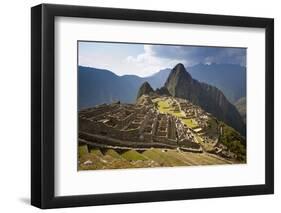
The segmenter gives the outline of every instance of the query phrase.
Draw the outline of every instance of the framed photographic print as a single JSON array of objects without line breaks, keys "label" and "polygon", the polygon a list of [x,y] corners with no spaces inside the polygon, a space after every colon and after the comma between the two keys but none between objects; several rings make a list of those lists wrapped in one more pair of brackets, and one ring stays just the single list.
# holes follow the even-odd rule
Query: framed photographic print
[{"label": "framed photographic print", "polygon": [[31,70],[32,81],[31,199],[32,205],[42,208],[52,208],[190,199],[269,194],[274,193],[274,20],[269,18],[246,17],[108,8],[43,4],[31,8],[31,21],[32,57]]}]

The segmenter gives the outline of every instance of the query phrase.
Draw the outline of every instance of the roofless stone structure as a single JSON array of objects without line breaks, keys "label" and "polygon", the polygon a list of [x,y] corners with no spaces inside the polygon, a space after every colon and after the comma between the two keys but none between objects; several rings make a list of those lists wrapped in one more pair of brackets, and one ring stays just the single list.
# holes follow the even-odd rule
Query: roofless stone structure
[{"label": "roofless stone structure", "polygon": [[196,142],[190,130],[176,117],[169,114],[159,113],[148,95],[143,95],[138,103],[139,104],[123,104],[119,103],[109,104],[105,104],[84,110],[79,112],[79,141],[85,143],[92,145],[104,147],[109,146],[144,149],[153,148],[178,148],[186,151],[199,152],[203,152],[200,144]]}]

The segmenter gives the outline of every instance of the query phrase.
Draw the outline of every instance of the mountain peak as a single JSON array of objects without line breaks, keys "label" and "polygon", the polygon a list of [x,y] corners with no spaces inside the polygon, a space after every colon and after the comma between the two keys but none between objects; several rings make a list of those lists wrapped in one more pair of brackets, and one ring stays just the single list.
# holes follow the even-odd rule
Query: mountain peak
[{"label": "mountain peak", "polygon": [[178,63],[172,70],[172,71],[180,73],[182,72],[186,72],[186,70],[183,64],[182,63]]},{"label": "mountain peak", "polygon": [[172,95],[175,95],[175,91],[174,90],[176,85],[178,85],[183,84],[180,82],[185,82],[185,83],[193,81],[191,76],[186,70],[183,64],[181,63],[179,63],[173,68],[165,83],[165,87],[169,90]]},{"label": "mountain peak", "polygon": [[183,77],[188,79],[192,79],[191,75],[187,72],[183,64],[182,63],[178,63],[172,70],[169,77],[171,76],[175,76],[175,77],[179,78]]},{"label": "mountain peak", "polygon": [[174,68],[175,69],[184,69],[185,71],[185,68],[183,64],[182,63],[178,63]]},{"label": "mountain peak", "polygon": [[150,87],[151,88],[150,84],[146,81],[141,85],[144,87]]},{"label": "mountain peak", "polygon": [[145,81],[140,87],[137,95],[137,99],[143,95],[148,95],[154,92],[154,91],[153,89],[147,81]]},{"label": "mountain peak", "polygon": [[198,105],[208,112],[212,114],[219,119],[223,121],[237,130],[245,136],[245,125],[239,113],[233,105],[226,99],[224,95],[220,90],[213,86],[203,83],[198,82],[198,81],[193,79],[189,73],[187,72],[182,64],[177,64],[172,70],[165,84],[165,86],[171,95],[175,97],[186,99],[193,103],[193,104]]}]

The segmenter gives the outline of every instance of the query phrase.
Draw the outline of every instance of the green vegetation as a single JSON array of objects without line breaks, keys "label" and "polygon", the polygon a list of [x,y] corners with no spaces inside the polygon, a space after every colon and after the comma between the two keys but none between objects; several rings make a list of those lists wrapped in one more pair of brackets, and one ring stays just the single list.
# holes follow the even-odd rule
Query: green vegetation
[{"label": "green vegetation", "polygon": [[170,105],[168,101],[169,100],[158,100],[160,101],[156,101],[158,108],[159,112],[163,113],[167,113],[173,115],[177,117],[183,117],[184,115],[181,111],[177,110],[175,110],[175,108],[171,106]]},{"label": "green vegetation", "polygon": [[171,70],[170,74],[165,83],[165,86],[169,91],[172,96],[188,100],[192,103],[197,105],[207,112],[218,118],[224,122],[228,124],[240,132],[242,135],[245,134],[245,124],[239,113],[236,108],[232,105],[218,88],[205,83],[202,83],[192,78],[192,77],[186,70],[183,64],[178,64]]},{"label": "green vegetation", "polygon": [[98,149],[91,149],[90,153],[92,153],[96,155],[97,156],[102,157],[103,156],[102,152]]},{"label": "green vegetation", "polygon": [[156,149],[149,149],[142,153],[142,155],[149,159],[154,160],[152,161],[159,162],[157,163],[161,166],[163,166],[167,165],[167,162],[161,153],[157,152]]},{"label": "green vegetation", "polygon": [[171,108],[167,100],[160,100],[157,102],[156,103],[159,111],[162,112],[167,113],[171,111]]},{"label": "green vegetation", "polygon": [[208,123],[207,130],[208,133],[211,134],[218,134],[218,126],[219,122],[215,119],[214,118],[210,118],[207,123]]},{"label": "green vegetation", "polygon": [[182,118],[180,119],[184,122],[183,123],[187,125],[187,127],[192,128],[190,129],[194,129],[198,127],[198,124],[195,119],[192,119]]},{"label": "green vegetation", "polygon": [[[237,155],[237,160],[242,162],[246,162],[246,141],[244,137],[240,135],[237,131],[232,128],[224,123],[215,119],[216,118],[210,118],[208,121],[208,125],[206,131],[209,135],[211,135],[219,137],[219,142],[225,146],[233,153]],[[204,146],[205,150],[208,148],[205,144]],[[221,132],[220,127],[222,127],[222,136],[220,130]]]},{"label": "green vegetation", "polygon": [[134,168],[159,167],[188,166],[197,165],[206,165],[227,164],[231,162],[203,153],[195,153],[178,151],[173,149],[157,149],[155,148],[149,149],[141,153],[135,150],[130,150],[120,154],[113,149],[104,150],[102,153],[98,148],[92,149],[90,153],[84,148],[88,146],[81,146],[81,154],[79,157],[79,170],[86,170],[109,169]]},{"label": "green vegetation", "polygon": [[125,152],[121,155],[121,156],[127,160],[132,161],[143,160],[147,160],[147,158],[146,158],[136,151],[134,150],[130,150]]},{"label": "green vegetation", "polygon": [[154,107],[157,108],[158,108],[158,102],[154,102]]},{"label": "green vegetation", "polygon": [[236,131],[232,128],[222,123],[221,124],[223,127],[223,133],[219,138],[219,142],[220,142],[229,148],[229,150],[237,155],[237,159],[243,162],[247,161],[246,160],[246,140]]},{"label": "green vegetation", "polygon": [[182,158],[177,154],[179,153],[175,154],[176,153],[172,150],[170,150],[170,149],[165,152],[163,150],[159,149],[155,149],[155,152],[159,154],[165,162],[167,165],[172,166],[180,166],[189,165],[185,162],[184,162]]},{"label": "green vegetation", "polygon": [[184,117],[184,113],[182,111],[178,110],[177,110],[169,104],[168,100],[158,99],[160,98],[156,99],[155,100],[155,105],[159,111],[159,112],[163,113],[167,113],[177,117],[182,120],[183,123],[187,125],[187,127],[191,128],[193,129],[198,127],[198,124],[195,119],[189,119]]},{"label": "green vegetation", "polygon": [[[208,121],[207,129],[204,131],[206,131],[208,135],[218,137],[220,134],[219,126],[223,126],[223,133],[224,134],[219,137],[220,144],[221,143],[227,147],[231,152],[236,154],[237,156],[237,160],[244,162],[246,161],[246,141],[244,137],[243,137],[236,131],[232,128],[222,122],[221,122],[214,118],[210,118]],[[182,120],[183,123],[188,127],[192,129],[196,129],[198,126],[197,120],[193,119],[188,119],[184,117],[182,112],[180,111],[175,112],[175,108],[170,105],[168,100],[160,99],[162,98],[156,98],[158,99],[154,99],[155,106],[157,106],[158,110],[162,113],[167,113],[175,116]],[[197,141],[203,145],[206,150],[210,150],[212,149],[211,145],[205,144],[202,142],[202,138],[196,134],[194,134],[195,137]]]},{"label": "green vegetation", "polygon": [[88,153],[88,150],[87,145],[83,145],[78,147],[78,152],[79,156],[81,156]]},{"label": "green vegetation", "polygon": [[[79,170],[92,170],[104,168],[105,164],[105,162],[101,161],[101,158],[95,154],[93,153],[89,153],[84,151],[86,150],[82,147],[88,147],[86,146],[82,146],[79,147],[79,151],[81,147],[81,152],[79,152],[79,162],[80,162],[79,166]],[[85,165],[85,162],[92,162],[88,164],[90,165]]]},{"label": "green vegetation", "polygon": [[123,157],[116,152],[116,151],[112,149],[108,149],[105,153],[105,154],[117,159],[123,159]]}]

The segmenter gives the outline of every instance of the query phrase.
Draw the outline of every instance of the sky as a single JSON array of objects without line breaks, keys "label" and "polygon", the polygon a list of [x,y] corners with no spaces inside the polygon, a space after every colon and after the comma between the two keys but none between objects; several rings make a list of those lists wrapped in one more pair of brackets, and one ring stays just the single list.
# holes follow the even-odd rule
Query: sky
[{"label": "sky", "polygon": [[242,66],[246,66],[246,48],[216,47],[194,46],[161,45],[147,44],[121,43],[92,42],[78,41],[78,65],[110,70],[119,76],[123,75],[132,74],[137,75],[142,77],[151,75],[163,69],[169,68],[173,68],[176,64],[181,63],[188,67],[201,63],[206,64],[218,63],[216,64],[238,64]]}]

